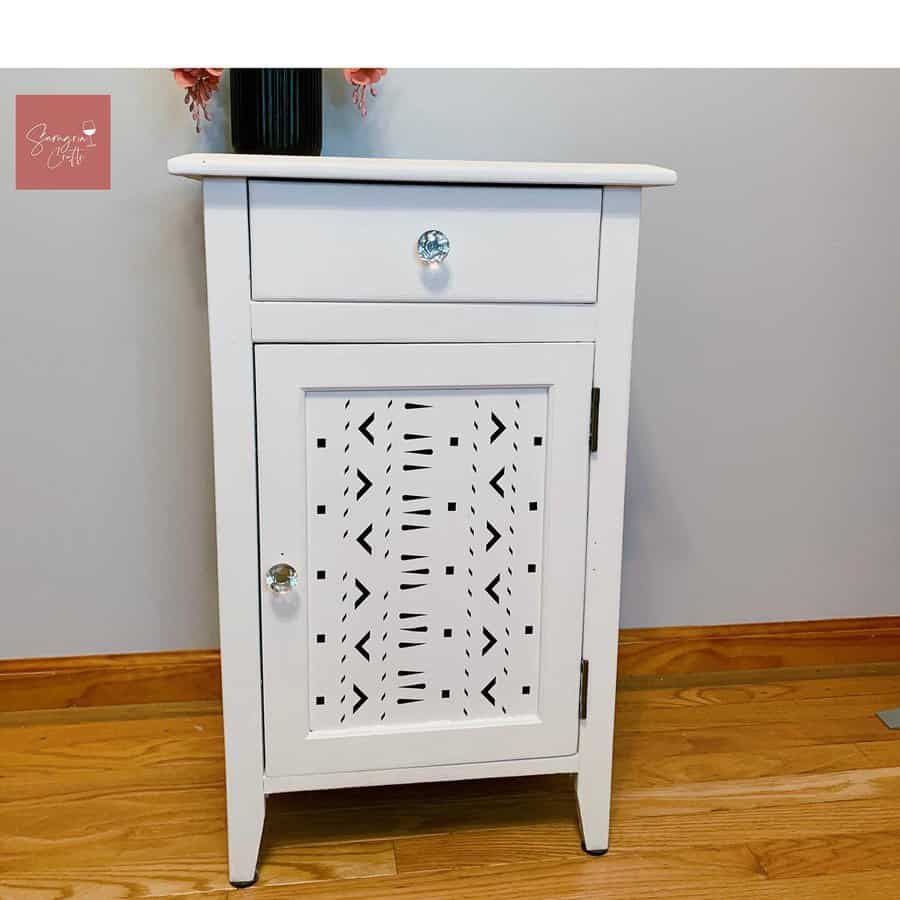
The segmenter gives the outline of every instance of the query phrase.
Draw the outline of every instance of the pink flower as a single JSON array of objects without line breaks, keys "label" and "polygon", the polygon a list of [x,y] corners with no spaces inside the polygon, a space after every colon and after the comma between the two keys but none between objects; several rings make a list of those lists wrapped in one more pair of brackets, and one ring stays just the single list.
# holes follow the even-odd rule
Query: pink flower
[{"label": "pink flower", "polygon": [[348,68],[343,70],[345,79],[349,85],[371,85],[377,83],[388,72],[387,68]]},{"label": "pink flower", "polygon": [[201,113],[206,121],[212,120],[206,108],[212,96],[218,89],[221,76],[225,68],[178,68],[172,70],[176,83],[186,90],[184,103],[189,105],[189,110],[195,123],[196,131],[200,133],[200,117]]},{"label": "pink flower", "polygon": [[365,117],[367,113],[366,98],[366,90],[370,92],[372,96],[378,96],[374,86],[387,72],[388,68],[345,68],[343,71],[345,79],[352,87],[352,97],[354,103],[360,111],[361,116]]}]

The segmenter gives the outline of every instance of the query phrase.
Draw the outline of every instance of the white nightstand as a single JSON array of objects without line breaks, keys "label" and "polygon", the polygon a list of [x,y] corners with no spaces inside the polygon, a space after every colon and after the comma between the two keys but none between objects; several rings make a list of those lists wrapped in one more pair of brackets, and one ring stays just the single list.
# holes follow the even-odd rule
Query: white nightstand
[{"label": "white nightstand", "polygon": [[170,173],[203,178],[213,391],[219,590],[231,880],[253,882],[267,794],[320,788],[562,772],[575,772],[585,848],[599,854],[607,849],[634,287],[641,188],[675,183],[674,172],[651,166],[271,157],[226,155],[182,156],[169,161]]}]

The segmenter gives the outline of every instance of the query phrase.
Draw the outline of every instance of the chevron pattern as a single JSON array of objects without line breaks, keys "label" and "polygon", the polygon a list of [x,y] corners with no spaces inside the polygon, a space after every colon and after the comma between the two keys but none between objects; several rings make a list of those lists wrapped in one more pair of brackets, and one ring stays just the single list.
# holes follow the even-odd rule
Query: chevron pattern
[{"label": "chevron pattern", "polygon": [[485,391],[463,389],[309,392],[306,406],[308,487],[307,541],[308,567],[318,576],[308,581],[309,711],[312,730],[366,728],[535,714],[539,699],[540,603],[548,403],[545,389],[513,389]]}]

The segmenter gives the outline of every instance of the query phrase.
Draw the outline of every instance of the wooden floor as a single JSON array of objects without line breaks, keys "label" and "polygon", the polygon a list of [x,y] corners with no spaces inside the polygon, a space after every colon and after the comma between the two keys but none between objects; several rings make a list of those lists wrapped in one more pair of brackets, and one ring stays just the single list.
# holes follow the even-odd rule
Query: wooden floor
[{"label": "wooden floor", "polygon": [[217,703],[197,702],[0,713],[0,898],[4,899],[173,897],[202,894],[213,900],[286,900],[290,898],[436,898],[510,900],[521,898],[712,898],[716,900],[900,898],[900,732],[890,732],[874,717],[875,710],[900,705],[900,666],[868,665],[840,671],[674,676],[663,686],[619,691],[611,850],[603,859],[582,855],[571,778],[561,776],[288,795],[271,798],[257,886],[235,894],[227,881],[221,721]]}]

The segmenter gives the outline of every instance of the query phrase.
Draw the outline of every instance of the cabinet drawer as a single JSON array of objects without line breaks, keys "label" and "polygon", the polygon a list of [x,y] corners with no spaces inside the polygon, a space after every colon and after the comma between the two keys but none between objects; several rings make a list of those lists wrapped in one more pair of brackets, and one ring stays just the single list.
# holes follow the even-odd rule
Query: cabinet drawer
[{"label": "cabinet drawer", "polygon": [[[249,204],[253,300],[298,300],[553,303],[594,303],[596,299],[602,189],[396,185],[312,182],[249,181]],[[422,263],[417,254],[417,240],[427,230],[439,230],[449,239],[449,253],[441,263]]]}]

